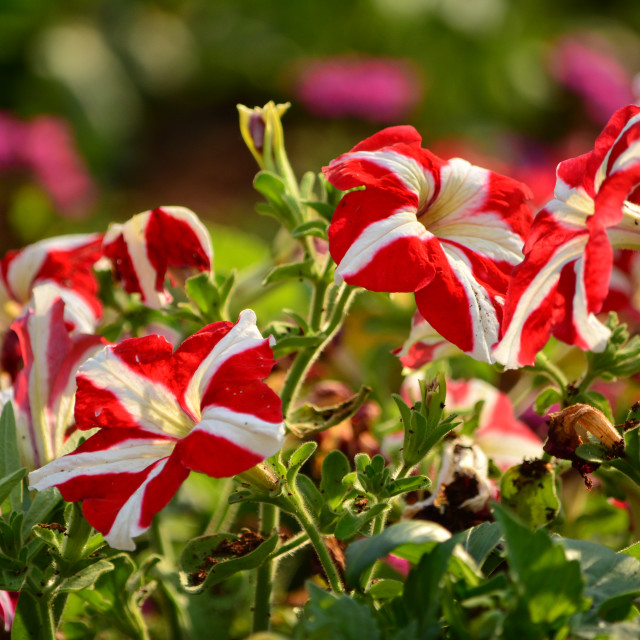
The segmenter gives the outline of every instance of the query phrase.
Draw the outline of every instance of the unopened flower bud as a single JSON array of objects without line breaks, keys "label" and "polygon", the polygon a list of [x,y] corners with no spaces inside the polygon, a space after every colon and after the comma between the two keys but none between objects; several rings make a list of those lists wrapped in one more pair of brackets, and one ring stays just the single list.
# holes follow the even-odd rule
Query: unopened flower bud
[{"label": "unopened flower bud", "polygon": [[276,105],[272,100],[263,107],[256,107],[251,109],[243,105],[238,105],[241,134],[245,142],[261,169],[273,171],[275,167],[277,157],[282,150],[283,142],[283,136],[281,118],[289,107],[289,103],[280,104]]}]

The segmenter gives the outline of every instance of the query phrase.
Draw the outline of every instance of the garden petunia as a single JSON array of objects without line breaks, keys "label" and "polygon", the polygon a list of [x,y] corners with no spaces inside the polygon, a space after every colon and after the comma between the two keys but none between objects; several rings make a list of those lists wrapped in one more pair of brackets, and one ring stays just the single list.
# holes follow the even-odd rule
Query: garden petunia
[{"label": "garden petunia", "polygon": [[78,234],[49,238],[30,245],[22,249],[9,251],[0,262],[0,300],[5,305],[10,299],[22,306],[28,302],[36,285],[46,283],[56,287],[61,298],[67,303],[65,319],[73,327],[79,331],[89,333],[94,330],[102,314],[102,306],[97,296],[98,284],[91,267],[102,257],[102,234]]},{"label": "garden petunia", "polygon": [[154,335],[126,340],[115,346],[107,347],[85,363],[78,372],[75,414],[77,427],[82,430],[100,429],[74,451],[29,474],[30,488],[39,490],[56,485],[67,501],[83,501],[83,510],[87,519],[115,549],[135,549],[133,538],[148,529],[154,515],[167,504],[192,469],[214,477],[229,477],[247,470],[280,449],[284,435],[280,398],[262,381],[269,373],[274,363],[270,342],[260,335],[253,310],[241,312],[238,323],[218,322],[207,326],[184,341],[175,351],[164,338]]},{"label": "garden petunia", "polygon": [[442,336],[476,359],[492,362],[491,347],[498,339],[503,300],[512,268],[522,260],[522,245],[531,220],[531,212],[525,201],[531,196],[526,186],[506,176],[472,165],[459,157],[446,161],[421,148],[421,138],[412,126],[389,127],[367,139],[333,161],[323,171],[334,187],[344,190],[355,189],[344,196],[336,210],[329,229],[330,253],[337,264],[336,281],[360,286],[373,291],[414,292],[419,312]]},{"label": "garden petunia", "polygon": [[58,292],[58,288],[50,284],[34,286],[32,300],[26,310],[11,326],[18,338],[23,367],[17,375],[13,388],[12,399],[14,404],[19,448],[24,465],[29,469],[35,469],[61,455],[67,442],[69,428],[73,426],[73,418],[76,371],[81,364],[107,343],[101,336],[74,332],[70,335],[65,322],[65,304]]},{"label": "garden petunia", "polygon": [[536,216],[524,246],[525,260],[514,269],[506,298],[500,342],[494,350],[495,359],[510,368],[532,364],[551,334],[563,341],[586,350],[602,351],[611,332],[595,317],[601,310],[609,289],[613,263],[613,248],[640,249],[640,201],[636,189],[640,184],[640,107],[628,106],[616,112],[596,141],[593,151],[558,164],[555,197]]},{"label": "garden petunia", "polygon": [[159,308],[171,301],[171,296],[163,284],[168,273],[172,278],[172,270],[188,268],[197,271],[211,271],[213,252],[209,233],[194,212],[184,207],[172,206],[158,208],[138,214],[123,224],[112,224],[105,235],[103,245],[104,254],[113,264],[116,277],[121,282],[128,293],[139,293],[144,304],[153,308]]}]

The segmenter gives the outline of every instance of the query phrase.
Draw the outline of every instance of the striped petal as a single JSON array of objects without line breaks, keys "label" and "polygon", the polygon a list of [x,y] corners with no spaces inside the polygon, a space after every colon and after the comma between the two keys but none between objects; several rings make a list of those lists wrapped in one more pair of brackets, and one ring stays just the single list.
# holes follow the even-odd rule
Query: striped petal
[{"label": "striped petal", "polygon": [[111,259],[118,279],[122,281],[125,290],[130,293],[139,293],[143,303],[153,308],[159,308],[171,301],[171,296],[164,286],[165,278],[174,269],[188,268],[197,271],[207,271],[211,269],[213,254],[210,237],[205,227],[193,212],[183,207],[162,207],[133,216],[127,223],[111,225],[104,238],[103,247],[104,254]]},{"label": "striped petal", "polygon": [[593,152],[559,164],[557,172],[556,197],[536,217],[525,246],[525,261],[513,271],[506,300],[501,339],[494,352],[496,359],[510,369],[533,363],[537,352],[543,347],[551,333],[561,340],[587,350],[603,350],[611,332],[596,318],[607,296],[613,267],[613,248],[640,249],[640,212],[635,193],[640,183],[640,107],[631,106],[617,111],[596,141]]},{"label": "striped petal", "polygon": [[420,147],[420,136],[410,127],[392,127],[373,136],[332,162],[325,170],[328,180],[341,190],[365,186],[365,190],[347,192],[336,210],[329,231],[330,252],[337,265],[336,280],[378,291],[414,291],[421,314],[442,336],[476,358],[491,362],[491,346],[498,338],[502,304],[511,268],[521,261],[523,239],[531,220],[531,213],[525,202],[531,195],[525,186],[509,178],[472,165],[461,159],[443,160]]},{"label": "striped petal", "polygon": [[51,283],[58,287],[60,296],[67,302],[67,320],[80,331],[86,332],[95,328],[102,313],[102,307],[97,295],[98,285],[91,268],[102,256],[101,246],[102,234],[60,236],[43,240],[20,250],[8,252],[0,263],[0,279],[5,293],[12,299],[23,305],[30,299],[32,290],[36,284]]},{"label": "striped petal", "polygon": [[24,366],[17,376],[15,384],[15,395],[16,417],[21,453],[26,466],[32,469],[42,465],[61,454],[67,430],[73,425],[73,415],[76,371],[83,362],[104,346],[105,340],[100,336],[74,333],[70,335],[65,324],[65,305],[58,293],[57,287],[46,284],[36,286],[33,291],[33,301],[24,314],[13,323],[12,328],[18,337]]},{"label": "striped petal", "polygon": [[154,514],[164,507],[191,469],[217,477],[231,476],[247,470],[279,451],[284,435],[280,398],[262,381],[269,373],[274,363],[269,341],[263,338],[257,328],[255,314],[249,310],[241,313],[238,323],[220,322],[207,326],[183,342],[175,352],[164,338],[157,336],[130,339],[104,349],[80,368],[77,377],[76,423],[79,429],[99,429],[77,451],[52,462],[30,475],[31,486],[37,489],[58,485],[66,500],[83,500],[85,516],[115,548],[133,549],[132,538],[147,529]]},{"label": "striped petal", "polygon": [[172,440],[159,438],[155,435],[132,429],[105,429],[97,433],[80,446],[75,452],[57,459],[29,475],[30,488],[38,490],[56,486],[66,501],[83,501],[83,511],[90,524],[103,534],[112,548],[132,550],[136,547],[132,538],[141,534],[150,526],[153,515],[165,506],[188,475],[188,470],[171,457],[176,443]]}]

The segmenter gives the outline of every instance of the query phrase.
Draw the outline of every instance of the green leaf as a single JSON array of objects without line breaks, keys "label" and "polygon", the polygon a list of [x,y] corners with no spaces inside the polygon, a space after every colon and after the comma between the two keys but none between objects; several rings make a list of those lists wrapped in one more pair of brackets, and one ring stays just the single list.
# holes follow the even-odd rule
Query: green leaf
[{"label": "green leaf", "polygon": [[352,598],[346,595],[336,596],[321,589],[309,581],[307,587],[309,591],[310,597],[304,609],[303,615],[295,631],[294,638],[301,640],[325,640],[329,638],[333,640],[379,640],[381,635],[372,610],[365,604],[357,602]]},{"label": "green leaf", "polygon": [[530,462],[526,461],[507,470],[502,477],[500,495],[500,501],[515,512],[525,523],[532,527],[539,527],[547,524],[555,519],[561,506],[556,490],[555,477],[551,465],[541,460],[534,460]]},{"label": "green leaf", "polygon": [[55,510],[62,500],[60,493],[55,487],[36,492],[32,502],[24,518],[22,533],[25,538],[35,525],[48,519],[49,514]]},{"label": "green leaf", "polygon": [[554,387],[547,387],[536,397],[534,410],[539,415],[544,415],[553,404],[558,404],[562,402],[562,396],[559,390]]},{"label": "green leaf", "polygon": [[305,222],[295,228],[292,232],[292,237],[296,238],[306,236],[313,236],[325,239],[327,239],[327,232],[329,224],[326,220],[321,220],[317,219]]},{"label": "green leaf", "polygon": [[322,495],[318,490],[312,479],[303,474],[298,474],[296,484],[298,490],[302,495],[309,509],[316,517],[319,515],[323,505],[323,499]]},{"label": "green leaf", "polygon": [[48,620],[43,619],[42,612],[36,597],[24,590],[21,594],[18,600],[11,632],[11,640],[35,640],[45,637],[54,637],[54,629],[49,632],[45,631],[45,627],[53,624]]},{"label": "green leaf", "polygon": [[21,468],[0,480],[0,503],[2,503],[9,495],[19,482],[20,483],[27,473],[27,468]]},{"label": "green leaf", "polygon": [[463,536],[462,543],[464,548],[475,561],[478,566],[482,566],[485,561],[491,552],[499,543],[502,539],[502,533],[498,524],[494,522],[485,522],[465,531],[461,535]]},{"label": "green leaf", "polygon": [[371,507],[366,509],[359,513],[354,513],[347,507],[337,522],[334,534],[338,540],[346,540],[351,538],[363,529],[364,526],[380,513],[389,508],[389,504],[376,504]]},{"label": "green leaf", "polygon": [[367,398],[371,391],[370,387],[362,386],[356,395],[340,403],[327,407],[318,407],[312,404],[306,404],[289,413],[287,424],[293,434],[299,437],[326,430],[349,418],[357,412]]},{"label": "green leaf", "polygon": [[333,216],[336,207],[324,202],[304,200],[303,204],[310,207],[319,214],[326,220],[330,222]]},{"label": "green leaf", "polygon": [[532,532],[503,506],[493,504],[494,515],[504,533],[510,572],[522,595],[521,606],[525,607],[533,624],[556,626],[587,607],[589,602],[583,596],[584,583],[579,563],[574,560],[568,560],[562,548],[552,542],[546,530],[540,529]]},{"label": "green leaf", "polygon": [[100,559],[79,570],[73,575],[63,580],[58,587],[56,591],[63,592],[79,591],[91,587],[98,579],[103,574],[111,571],[115,568],[112,563],[104,559]]},{"label": "green leaf", "polygon": [[[251,550],[252,544],[248,546],[249,552],[243,553],[245,545],[243,535],[221,534],[196,538],[187,543],[181,555],[180,562],[180,580],[183,588],[189,593],[199,593],[206,589],[227,579],[235,573],[256,568],[262,564],[276,548],[279,538],[278,532]],[[238,551],[233,551],[235,546]]]},{"label": "green leaf", "polygon": [[371,597],[378,600],[386,600],[395,598],[402,595],[404,584],[402,581],[391,579],[383,579],[373,583],[368,592]]},{"label": "green leaf", "polygon": [[313,454],[318,446],[316,442],[306,442],[293,452],[289,460],[287,475],[287,481],[291,486],[295,486],[296,477],[300,469]]},{"label": "green leaf", "polygon": [[314,282],[316,275],[315,261],[311,260],[304,260],[306,261],[288,264],[275,267],[266,275],[262,283],[263,285],[267,285],[290,279],[306,279]]},{"label": "green leaf", "polygon": [[308,335],[306,336],[289,336],[279,339],[273,347],[273,352],[276,359],[293,352],[308,348],[314,348],[318,346],[324,341],[324,337],[320,335]]},{"label": "green leaf", "polygon": [[337,509],[349,489],[343,485],[343,479],[350,471],[350,466],[348,458],[340,450],[334,449],[327,454],[323,460],[321,476],[320,489],[324,502],[333,510]]},{"label": "green leaf", "polygon": [[431,480],[427,476],[421,475],[417,475],[394,480],[392,479],[387,482],[383,493],[385,497],[393,497],[407,492],[421,490],[425,490],[429,488],[431,484]]},{"label": "green leaf", "polygon": [[[378,560],[392,552],[403,556],[423,553],[435,543],[445,541],[451,538],[451,533],[440,525],[432,522],[424,521],[406,520],[392,525],[376,536],[354,542],[348,548],[346,552],[346,566],[345,577],[349,583],[356,584],[361,574]],[[410,547],[415,547],[413,554]]]},{"label": "green leaf", "polygon": [[640,560],[628,554],[615,552],[599,544],[582,540],[569,539],[558,536],[553,539],[572,553],[571,557],[576,559],[579,563],[586,581],[585,595],[592,599],[592,606],[589,611],[580,614],[580,623],[590,623],[596,621],[596,614],[603,616],[615,601],[617,607],[624,601],[630,606],[632,600],[640,595]]},{"label": "green leaf", "polygon": [[[7,402],[4,407],[0,416],[0,478],[5,478],[22,468],[17,440],[17,433],[12,402]],[[9,494],[9,501],[11,510],[18,511],[22,509],[22,483],[17,483],[13,487]],[[3,505],[3,511],[7,510]]]}]

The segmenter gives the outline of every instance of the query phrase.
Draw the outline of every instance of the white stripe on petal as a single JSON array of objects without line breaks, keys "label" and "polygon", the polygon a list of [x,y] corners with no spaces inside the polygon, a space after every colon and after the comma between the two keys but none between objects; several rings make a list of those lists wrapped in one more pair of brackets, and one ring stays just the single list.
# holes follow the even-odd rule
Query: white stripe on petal
[{"label": "white stripe on petal", "polygon": [[255,313],[248,308],[240,313],[238,321],[226,335],[218,342],[207,356],[202,361],[189,382],[185,395],[185,403],[194,416],[200,416],[201,407],[200,406],[202,397],[209,384],[210,380],[223,363],[233,356],[259,346],[264,340],[256,325],[257,319]]},{"label": "white stripe on petal", "polygon": [[[594,177],[594,186],[596,193],[598,192],[602,183],[607,176],[617,170],[616,165],[619,158],[617,158],[614,167],[608,167],[612,150],[616,147],[616,146],[621,137],[626,133],[628,129],[632,127],[640,121],[640,114],[637,114],[629,119],[621,130],[616,139],[611,145],[596,173]],[[626,152],[623,152],[623,157]]]},{"label": "white stripe on petal", "polygon": [[340,285],[345,278],[356,274],[370,263],[379,250],[401,238],[416,237],[424,241],[432,237],[431,233],[417,220],[414,210],[399,210],[388,217],[368,225],[351,245],[343,257],[335,272],[335,282]]},{"label": "white stripe on petal", "polygon": [[[440,189],[434,201],[430,203],[421,220],[429,229],[439,236],[440,234],[437,230],[440,225],[448,225],[450,218],[461,220],[474,215],[484,204],[488,195],[486,188],[490,173],[488,170],[475,166],[460,158],[453,158],[443,165],[440,171],[441,184]],[[504,218],[500,218],[499,226],[505,226]]]},{"label": "white stripe on petal", "polygon": [[201,421],[193,431],[199,431],[219,437],[224,438],[239,447],[266,458],[272,456],[280,450],[284,437],[284,423],[274,423],[265,421],[251,414],[239,413],[225,407],[217,406],[209,406],[204,409]]},{"label": "white stripe on petal", "polygon": [[519,354],[521,349],[522,333],[525,324],[529,317],[543,302],[558,281],[563,267],[571,261],[581,259],[584,253],[587,239],[587,235],[581,234],[557,248],[555,253],[533,279],[518,301],[511,321],[503,337],[494,350],[493,354],[496,361],[501,363],[508,369],[520,367]]},{"label": "white stripe on petal", "polygon": [[178,400],[169,388],[136,372],[126,364],[109,348],[105,348],[79,368],[78,376],[88,380],[96,388],[106,390],[114,394],[119,402],[141,428],[152,432],[172,436],[185,437],[194,425],[193,421],[180,407]]},{"label": "white stripe on petal", "polygon": [[455,247],[444,244],[442,246],[449,263],[459,282],[465,291],[468,302],[472,325],[473,339],[473,349],[467,353],[477,360],[490,363],[494,362],[491,353],[491,346],[497,341],[499,332],[499,322],[490,297],[485,288],[475,279],[471,265],[466,255]]},{"label": "white stripe on petal", "polygon": [[61,485],[75,477],[82,476],[96,476],[109,474],[136,473],[142,471],[158,460],[170,455],[175,447],[175,442],[164,440],[136,439],[128,439],[108,448],[96,451],[76,453],[57,458],[43,467],[34,471],[29,474],[29,489],[41,491],[49,487]]},{"label": "white stripe on petal", "polygon": [[377,151],[359,151],[347,154],[339,164],[346,163],[354,159],[361,159],[379,166],[393,173],[408,190],[418,196],[419,202],[418,208],[422,207],[424,203],[429,202],[433,195],[435,187],[433,175],[429,172],[416,160],[409,156],[388,149]]},{"label": "white stripe on petal", "polygon": [[141,527],[139,523],[142,509],[142,505],[148,484],[162,472],[168,460],[168,458],[159,463],[119,510],[117,515],[108,534],[104,535],[104,538],[111,548],[130,551],[135,550],[135,544],[133,538],[145,532],[150,527]]},{"label": "white stripe on petal", "polygon": [[611,335],[611,330],[601,323],[593,313],[588,312],[586,305],[588,295],[586,290],[584,278],[584,260],[581,259],[573,266],[576,274],[576,285],[572,307],[572,312],[573,324],[578,334],[586,344],[586,349],[590,351],[601,352],[605,349],[607,342]]}]

